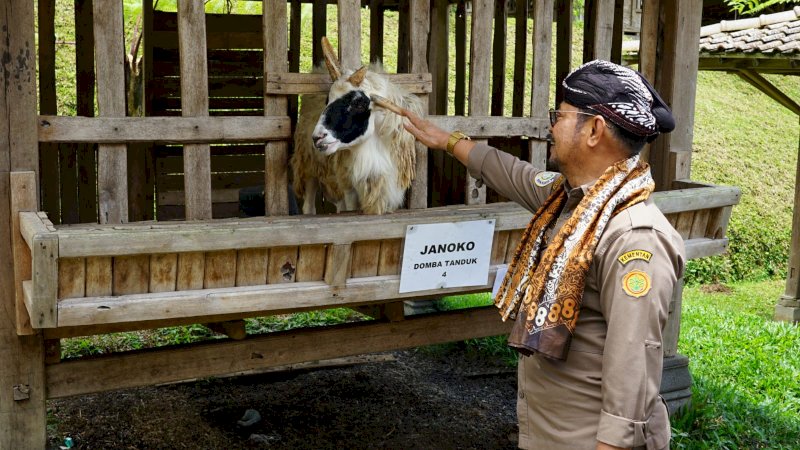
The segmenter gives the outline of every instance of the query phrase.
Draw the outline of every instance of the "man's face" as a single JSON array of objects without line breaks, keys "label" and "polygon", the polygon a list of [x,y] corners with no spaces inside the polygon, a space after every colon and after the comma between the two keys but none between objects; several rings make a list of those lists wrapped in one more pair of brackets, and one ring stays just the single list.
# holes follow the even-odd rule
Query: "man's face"
[{"label": "man's face", "polygon": [[576,113],[579,109],[565,102],[561,102],[558,109],[556,122],[551,128],[552,144],[550,150],[550,156],[547,162],[547,169],[553,171],[564,172],[569,165],[574,163],[574,156],[578,149],[580,131],[577,124],[579,114]]}]

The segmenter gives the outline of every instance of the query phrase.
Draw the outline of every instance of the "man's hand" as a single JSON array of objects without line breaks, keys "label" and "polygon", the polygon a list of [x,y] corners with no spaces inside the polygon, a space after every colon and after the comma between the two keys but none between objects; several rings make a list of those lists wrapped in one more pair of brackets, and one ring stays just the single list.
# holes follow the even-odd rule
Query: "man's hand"
[{"label": "man's hand", "polygon": [[404,124],[405,129],[415,136],[415,138],[428,147],[440,150],[446,150],[448,140],[450,133],[443,130],[429,121],[420,117],[414,113],[406,109],[402,109],[402,115],[410,121]]}]

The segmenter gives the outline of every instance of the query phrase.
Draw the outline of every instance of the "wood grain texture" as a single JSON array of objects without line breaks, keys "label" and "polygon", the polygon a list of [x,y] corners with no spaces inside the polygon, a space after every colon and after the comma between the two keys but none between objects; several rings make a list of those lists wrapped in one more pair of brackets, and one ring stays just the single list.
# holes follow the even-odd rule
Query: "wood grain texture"
[{"label": "wood grain texture", "polygon": [[236,278],[236,268],[237,256],[235,250],[224,250],[226,251],[210,252],[206,253],[205,258],[205,262],[204,289],[231,287],[235,286]]},{"label": "wood grain texture", "polygon": [[15,321],[17,333],[21,335],[29,335],[34,334],[29,313],[24,301],[23,282],[32,279],[32,255],[33,237],[30,232],[26,232],[29,236],[27,240],[24,238],[19,213],[24,211],[35,212],[38,208],[36,189],[36,172],[29,171],[27,172],[14,172],[10,174],[10,202],[11,248],[13,256],[14,283],[15,289]]},{"label": "wood grain texture", "polygon": [[149,292],[168,292],[175,291],[177,284],[177,274],[178,256],[174,253],[167,253],[165,254],[154,254],[150,256],[149,283]]},{"label": "wood grain texture", "polygon": [[[100,115],[107,117],[126,117],[125,99],[124,64],[125,59],[123,17],[123,4],[114,0],[93,0],[95,51],[97,74],[97,101]],[[128,199],[126,146],[118,144],[99,145],[98,152],[98,197],[100,219],[100,223],[123,223],[128,221]]]},{"label": "wood grain texture", "polygon": [[86,297],[103,296],[110,296],[113,292],[113,262],[111,257],[90,257],[86,259]]},{"label": "wood grain texture", "polygon": [[[286,2],[282,0],[266,0],[263,4],[262,31],[264,51],[264,74],[287,72],[287,25]],[[265,145],[265,210],[268,215],[288,215],[288,170],[288,144],[284,142],[273,142]],[[275,95],[264,95],[264,116],[283,116],[287,114],[288,103],[285,96]]]},{"label": "wood grain texture", "polygon": [[295,281],[295,276],[297,268],[298,248],[293,246],[291,247],[278,247],[270,249],[267,277],[267,283],[272,284],[291,283]]},{"label": "wood grain texture", "polygon": [[299,247],[297,268],[296,281],[300,282],[313,281],[321,281],[324,277],[327,248],[325,245],[306,245]]},{"label": "wood grain texture", "polygon": [[84,258],[66,258],[58,260],[58,299],[73,298],[80,298],[85,296],[86,276],[86,262]]},{"label": "wood grain texture", "polygon": [[337,244],[329,247],[327,255],[326,268],[324,278],[325,283],[333,287],[343,287],[350,272],[350,264],[352,252],[352,244]]},{"label": "wood grain texture", "polygon": [[339,58],[342,69],[346,69],[355,70],[361,66],[361,17],[360,8],[361,2],[358,0],[338,0],[337,16],[339,31]]},{"label": "wood grain texture", "polygon": [[[553,14],[553,0],[535,0],[532,13],[534,24],[531,36],[533,49],[533,67],[531,107],[531,117],[546,120],[548,110],[550,106],[549,91],[551,60],[552,30]],[[541,140],[530,140],[529,145],[529,163],[544,171],[547,157],[547,144]]]},{"label": "wood grain texture", "polygon": [[351,269],[350,277],[365,277],[376,276],[378,271],[378,267],[381,245],[381,241],[363,241],[352,244]]},{"label": "wood grain texture", "polygon": [[402,245],[403,243],[402,239],[381,240],[381,250],[378,265],[378,276],[389,275],[399,275],[403,249]]},{"label": "wood grain texture", "polygon": [[268,263],[268,249],[242,249],[237,252],[236,269],[236,286],[242,286],[261,285],[266,284]]},{"label": "wood grain texture", "polygon": [[113,258],[113,286],[112,290],[114,296],[147,293],[149,288],[149,278],[150,260],[149,255],[138,255],[136,256],[118,256]]},{"label": "wood grain texture", "polygon": [[204,280],[205,268],[205,255],[201,252],[188,252],[178,254],[177,285],[176,287],[178,291],[185,290],[202,289]]}]

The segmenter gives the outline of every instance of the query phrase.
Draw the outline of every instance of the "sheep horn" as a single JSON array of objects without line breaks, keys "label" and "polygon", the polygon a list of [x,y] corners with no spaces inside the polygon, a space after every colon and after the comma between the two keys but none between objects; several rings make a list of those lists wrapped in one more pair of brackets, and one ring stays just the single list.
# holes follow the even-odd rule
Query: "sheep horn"
[{"label": "sheep horn", "polygon": [[367,66],[363,66],[352,74],[348,79],[351,84],[356,87],[360,86],[365,77],[367,70]]},{"label": "sheep horn", "polygon": [[334,50],[327,37],[323,36],[322,39],[322,49],[326,65],[330,74],[332,81],[336,81],[341,75],[338,59]]}]

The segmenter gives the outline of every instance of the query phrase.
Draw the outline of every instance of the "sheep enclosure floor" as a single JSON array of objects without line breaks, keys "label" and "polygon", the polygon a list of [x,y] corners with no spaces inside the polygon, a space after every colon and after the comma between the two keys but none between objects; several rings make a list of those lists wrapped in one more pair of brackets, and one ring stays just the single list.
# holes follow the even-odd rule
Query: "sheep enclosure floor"
[{"label": "sheep enclosure floor", "polygon": [[[334,368],[209,379],[187,383],[133,389],[48,401],[48,447],[57,450],[67,436],[71,437],[77,449],[305,449],[381,449],[516,449],[516,370],[498,359],[478,355],[457,344],[388,353],[394,358],[388,361]],[[247,409],[258,410],[262,420],[245,428],[237,424]]]}]

